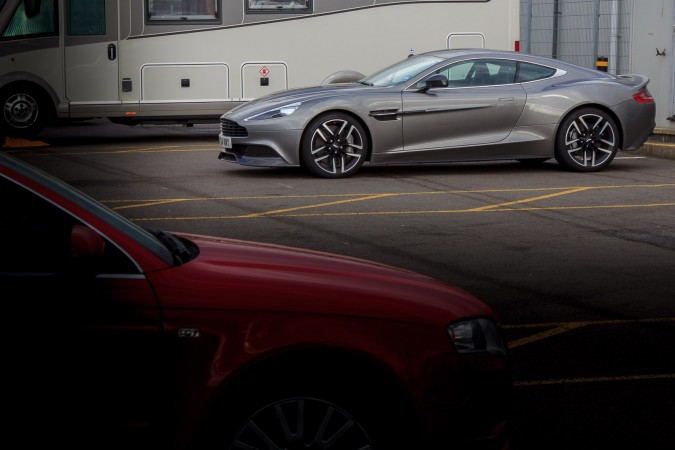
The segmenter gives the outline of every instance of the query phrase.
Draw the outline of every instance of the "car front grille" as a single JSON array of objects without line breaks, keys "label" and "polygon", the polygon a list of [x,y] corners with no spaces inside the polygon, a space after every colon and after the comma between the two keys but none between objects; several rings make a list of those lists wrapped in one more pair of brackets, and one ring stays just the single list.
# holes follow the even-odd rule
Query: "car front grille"
[{"label": "car front grille", "polygon": [[221,119],[220,121],[221,129],[221,133],[226,136],[237,137],[244,137],[248,136],[248,132],[247,132],[246,128],[241,126],[235,122],[227,119]]}]

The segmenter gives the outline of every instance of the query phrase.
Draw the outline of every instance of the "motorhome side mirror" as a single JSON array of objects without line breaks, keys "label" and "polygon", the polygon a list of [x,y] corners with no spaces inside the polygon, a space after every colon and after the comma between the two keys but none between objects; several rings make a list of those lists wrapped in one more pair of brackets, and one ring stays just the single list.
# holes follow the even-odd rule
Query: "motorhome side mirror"
[{"label": "motorhome side mirror", "polygon": [[41,5],[41,0],[24,0],[24,10],[27,18],[31,18],[35,17],[40,13]]}]

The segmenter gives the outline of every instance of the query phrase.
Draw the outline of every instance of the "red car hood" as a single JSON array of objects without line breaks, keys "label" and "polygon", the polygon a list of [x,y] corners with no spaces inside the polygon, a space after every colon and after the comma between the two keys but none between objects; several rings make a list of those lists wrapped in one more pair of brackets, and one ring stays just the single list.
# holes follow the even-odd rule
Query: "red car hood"
[{"label": "red car hood", "polygon": [[413,272],[368,261],[331,254],[276,245],[219,238],[181,234],[201,247],[198,258],[183,265],[147,275],[151,281],[162,278],[161,282],[152,283],[162,291],[157,292],[162,308],[217,310],[258,310],[320,314],[333,314],[384,319],[433,325],[445,325],[451,321],[469,316],[493,316],[492,310],[485,304],[463,290]]}]

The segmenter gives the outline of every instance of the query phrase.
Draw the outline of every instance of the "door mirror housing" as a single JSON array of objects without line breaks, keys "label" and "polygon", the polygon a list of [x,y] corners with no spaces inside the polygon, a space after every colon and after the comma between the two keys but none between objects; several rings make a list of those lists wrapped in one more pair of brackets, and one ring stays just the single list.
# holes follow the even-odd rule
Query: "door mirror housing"
[{"label": "door mirror housing", "polygon": [[426,92],[431,89],[436,88],[444,88],[448,87],[448,79],[445,75],[439,74],[434,74],[426,80],[425,85],[421,90],[421,92]]},{"label": "door mirror housing", "polygon": [[27,17],[30,18],[36,17],[40,13],[41,5],[41,0],[24,0],[24,10]]}]

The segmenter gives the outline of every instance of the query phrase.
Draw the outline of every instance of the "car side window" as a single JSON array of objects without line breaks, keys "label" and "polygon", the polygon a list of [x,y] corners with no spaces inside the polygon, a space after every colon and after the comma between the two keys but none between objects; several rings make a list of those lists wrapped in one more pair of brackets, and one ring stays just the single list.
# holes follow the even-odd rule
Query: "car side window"
[{"label": "car side window", "polygon": [[524,82],[537,80],[547,78],[552,76],[556,73],[556,69],[552,68],[524,62],[520,62],[518,67],[517,82],[521,83]]},{"label": "car side window", "polygon": [[[0,233],[3,243],[3,250],[0,260],[0,272],[53,273],[65,272],[75,268],[76,260],[73,256],[71,242],[74,227],[89,228],[71,215],[38,195],[0,176],[0,207],[2,211],[0,218]],[[96,262],[97,273],[138,273],[136,267],[116,246],[102,238],[103,247],[101,256]]]},{"label": "car side window", "polygon": [[415,88],[421,88],[425,86],[426,81],[431,75],[440,74],[445,75],[448,79],[448,87],[465,87],[488,86],[515,83],[516,62],[511,60],[501,59],[480,59],[474,60],[458,62],[437,70],[416,84]]}]

